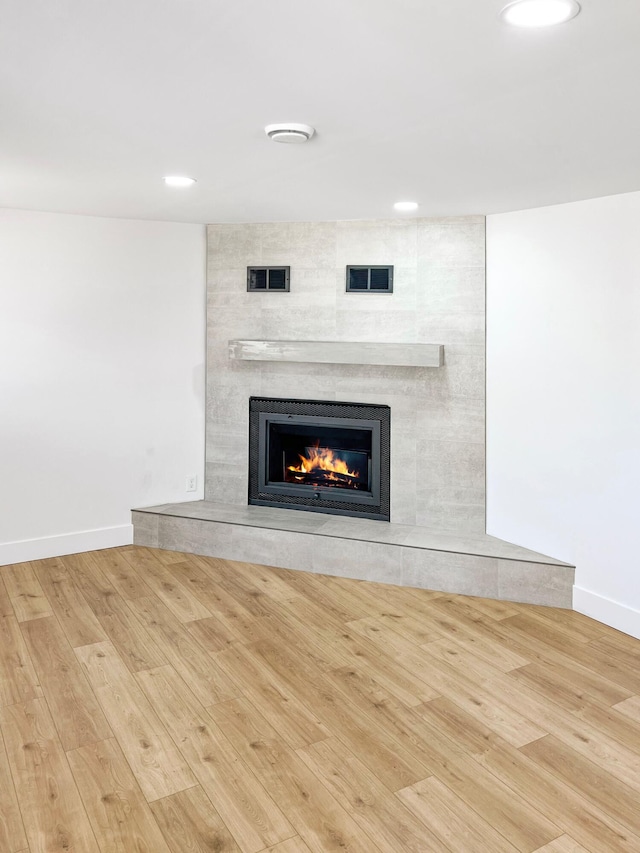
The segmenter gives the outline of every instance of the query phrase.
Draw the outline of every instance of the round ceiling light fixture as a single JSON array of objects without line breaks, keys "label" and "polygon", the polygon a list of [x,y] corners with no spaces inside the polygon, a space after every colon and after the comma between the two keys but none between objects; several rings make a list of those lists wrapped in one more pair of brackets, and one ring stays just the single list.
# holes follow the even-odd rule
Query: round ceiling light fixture
[{"label": "round ceiling light fixture", "polygon": [[552,26],[564,23],[577,16],[581,10],[580,4],[575,0],[515,0],[502,9],[499,16],[504,22],[514,26],[530,28],[538,28]]},{"label": "round ceiling light fixture", "polygon": [[184,188],[189,187],[196,183],[196,179],[184,176],[171,175],[173,176],[164,176],[163,180],[166,186],[178,188]]},{"label": "round ceiling light fixture", "polygon": [[419,206],[417,202],[413,201],[402,201],[394,203],[394,210],[402,212],[408,212],[417,210]]},{"label": "round ceiling light fixture", "polygon": [[289,122],[291,123],[279,123],[267,125],[265,131],[267,137],[275,142],[294,144],[304,143],[311,139],[315,133],[315,129],[309,125]]}]

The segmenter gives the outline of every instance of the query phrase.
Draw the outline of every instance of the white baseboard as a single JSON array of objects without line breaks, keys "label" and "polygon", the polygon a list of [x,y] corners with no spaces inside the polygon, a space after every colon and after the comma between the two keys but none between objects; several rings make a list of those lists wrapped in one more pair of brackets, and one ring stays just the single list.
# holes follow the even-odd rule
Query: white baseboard
[{"label": "white baseboard", "polygon": [[48,558],[130,544],[133,542],[133,526],[129,524],[119,526],[33,539],[4,543],[0,543],[0,565],[6,565],[28,561]]},{"label": "white baseboard", "polygon": [[573,608],[577,611],[615,628],[636,638],[640,638],[640,611],[634,609],[587,590],[574,585]]}]

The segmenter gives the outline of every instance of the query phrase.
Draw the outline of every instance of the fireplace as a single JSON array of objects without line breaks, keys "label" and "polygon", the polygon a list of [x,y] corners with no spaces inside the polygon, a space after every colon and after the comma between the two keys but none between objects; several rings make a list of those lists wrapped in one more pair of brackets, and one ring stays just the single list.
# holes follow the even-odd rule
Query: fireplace
[{"label": "fireplace", "polygon": [[249,461],[249,503],[253,504],[384,520],[389,521],[390,409],[386,406],[341,402],[250,397]]}]

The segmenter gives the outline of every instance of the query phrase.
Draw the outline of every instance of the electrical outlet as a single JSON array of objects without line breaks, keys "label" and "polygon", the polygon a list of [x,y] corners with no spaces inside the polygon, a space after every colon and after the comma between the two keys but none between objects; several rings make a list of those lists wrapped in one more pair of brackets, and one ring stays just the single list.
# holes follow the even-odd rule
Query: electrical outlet
[{"label": "electrical outlet", "polygon": [[197,476],[193,475],[195,476],[190,476],[186,478],[186,492],[193,492],[197,491]]}]

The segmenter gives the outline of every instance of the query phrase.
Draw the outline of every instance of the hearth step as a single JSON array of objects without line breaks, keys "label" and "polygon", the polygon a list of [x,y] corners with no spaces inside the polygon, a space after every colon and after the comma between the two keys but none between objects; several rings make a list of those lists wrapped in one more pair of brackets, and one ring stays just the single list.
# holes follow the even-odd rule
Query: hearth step
[{"label": "hearth step", "polygon": [[575,566],[484,534],[464,533],[357,518],[336,517],[268,507],[221,504],[204,501],[196,501],[135,509],[132,516],[136,544],[227,559],[434,590],[567,608],[571,608]]}]

